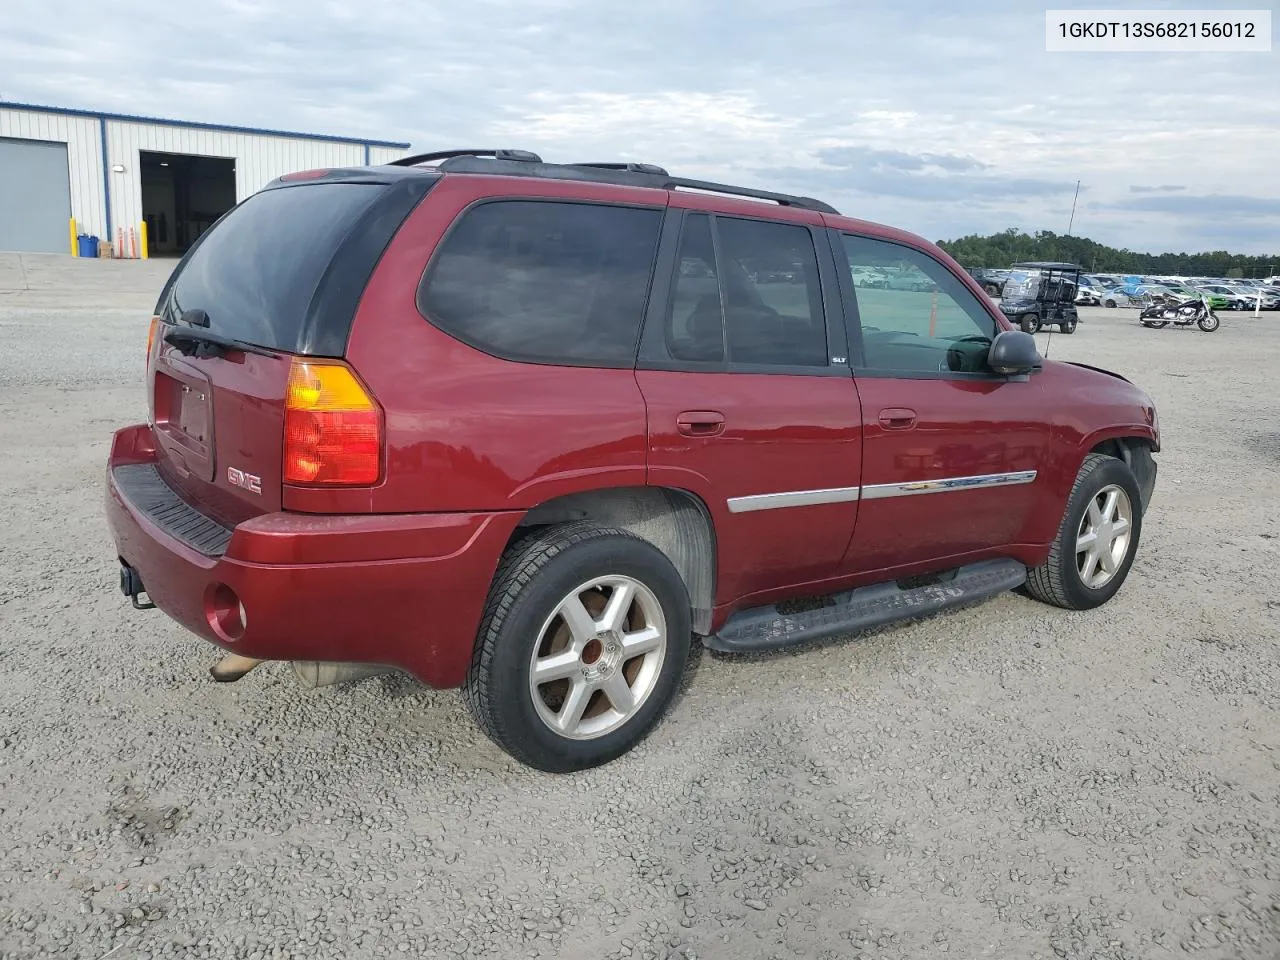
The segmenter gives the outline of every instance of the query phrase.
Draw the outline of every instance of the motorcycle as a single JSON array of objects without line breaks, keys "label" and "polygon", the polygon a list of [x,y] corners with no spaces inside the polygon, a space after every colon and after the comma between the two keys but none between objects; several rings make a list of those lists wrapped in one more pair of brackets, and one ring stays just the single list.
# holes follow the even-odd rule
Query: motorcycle
[{"label": "motorcycle", "polygon": [[1139,319],[1143,326],[1156,329],[1170,325],[1181,326],[1197,325],[1203,332],[1212,332],[1217,330],[1221,322],[1204,298],[1183,300],[1173,297],[1163,296],[1156,298],[1140,312]]}]

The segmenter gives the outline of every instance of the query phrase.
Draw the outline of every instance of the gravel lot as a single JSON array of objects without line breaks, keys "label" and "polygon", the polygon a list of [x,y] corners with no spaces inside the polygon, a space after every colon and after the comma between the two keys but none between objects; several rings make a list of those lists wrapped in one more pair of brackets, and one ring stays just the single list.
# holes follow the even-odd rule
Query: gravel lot
[{"label": "gravel lot", "polygon": [[967,611],[800,653],[750,659],[699,658],[686,693],[646,745],[605,769],[558,779],[516,766],[474,730],[460,697],[389,677],[307,693],[274,663],[227,687],[207,679],[215,651],[155,613],[135,614],[117,592],[115,560],[102,515],[102,471],[112,429],[146,417],[142,378],[146,318],[168,265],[0,256],[0,845],[0,957],[568,957],[1046,958],[1280,958],[1280,465],[1280,315],[1225,315],[1220,332],[1140,329],[1131,310],[1088,310],[1075,337],[1052,335],[1051,356],[1112,367],[1144,384],[1159,402],[1165,445],[1155,500],[1131,580],[1110,606],[1086,614],[1052,610],[1013,593]]}]

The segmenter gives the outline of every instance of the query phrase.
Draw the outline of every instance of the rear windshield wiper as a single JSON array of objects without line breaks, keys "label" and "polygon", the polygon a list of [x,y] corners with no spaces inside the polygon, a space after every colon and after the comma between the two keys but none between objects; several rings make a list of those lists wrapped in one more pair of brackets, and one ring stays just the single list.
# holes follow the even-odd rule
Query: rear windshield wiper
[{"label": "rear windshield wiper", "polygon": [[220,355],[230,351],[237,351],[275,358],[279,357],[278,353],[260,346],[217,334],[205,329],[193,327],[174,327],[164,335],[164,342],[174,346],[185,355],[189,356],[198,353],[205,355]]}]

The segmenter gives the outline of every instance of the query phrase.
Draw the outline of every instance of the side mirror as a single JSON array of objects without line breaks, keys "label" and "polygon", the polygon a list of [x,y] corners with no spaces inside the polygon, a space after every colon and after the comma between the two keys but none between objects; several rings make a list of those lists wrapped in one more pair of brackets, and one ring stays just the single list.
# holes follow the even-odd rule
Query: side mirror
[{"label": "side mirror", "polygon": [[1026,332],[1015,330],[1007,330],[998,334],[991,344],[988,355],[988,365],[994,372],[1004,375],[1025,375],[1042,366],[1034,337]]}]

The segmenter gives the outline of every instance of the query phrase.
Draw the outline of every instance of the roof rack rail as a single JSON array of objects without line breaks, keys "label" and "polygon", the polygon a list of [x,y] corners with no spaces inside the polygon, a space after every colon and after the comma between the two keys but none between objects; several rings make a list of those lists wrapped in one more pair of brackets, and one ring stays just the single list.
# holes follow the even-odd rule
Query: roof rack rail
[{"label": "roof rack rail", "polygon": [[[769,201],[779,205],[839,215],[839,211],[825,202],[812,198],[700,180],[670,176],[662,167],[646,164],[616,164],[594,163],[561,164],[496,155],[496,151],[450,151],[426,156],[442,158],[438,169],[448,172],[500,175],[592,182],[670,190],[682,189]],[[405,164],[416,158],[406,158],[396,163]],[[523,155],[525,151],[503,151]]]},{"label": "roof rack rail", "polygon": [[675,177],[668,180],[672,188],[676,188],[737,196],[774,202],[782,206],[788,206],[839,215],[839,211],[825,202],[813,198],[712,182],[686,178]]},{"label": "roof rack rail", "polygon": [[566,165],[571,166],[651,174],[661,176],[669,176],[667,169],[655,164],[632,162],[576,162]]},{"label": "roof rack rail", "polygon": [[458,149],[437,151],[409,156],[390,161],[389,165],[404,166],[413,166],[426,163],[460,157],[485,157],[495,159],[534,163],[542,163],[542,158],[533,152],[516,149],[501,149],[480,148],[476,149]]}]

